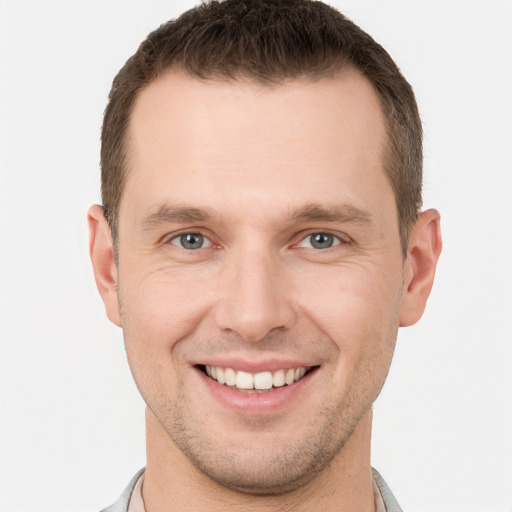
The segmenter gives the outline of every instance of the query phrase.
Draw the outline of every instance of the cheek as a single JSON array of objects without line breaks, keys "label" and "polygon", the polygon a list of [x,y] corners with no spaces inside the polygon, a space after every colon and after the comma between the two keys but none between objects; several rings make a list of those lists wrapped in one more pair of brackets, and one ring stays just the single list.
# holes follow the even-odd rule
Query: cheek
[{"label": "cheek", "polygon": [[[149,274],[138,280],[133,274],[120,274],[118,289],[123,333],[128,360],[135,380],[140,391],[148,403],[159,389],[167,389],[173,383],[180,380],[180,373],[183,369],[185,361],[180,358],[180,340],[190,339],[208,310],[211,299],[204,292],[204,286],[198,280],[180,277],[176,272],[171,276],[168,272],[160,271]],[[122,278],[127,275],[127,279]]]},{"label": "cheek", "polygon": [[322,268],[316,274],[310,273],[307,280],[303,280],[299,301],[305,315],[325,333],[338,347],[343,357],[352,357],[357,358],[359,354],[387,348],[392,350],[398,329],[402,276],[399,268],[388,272],[378,271],[370,266],[353,265],[330,269],[329,275],[322,275]]},{"label": "cheek", "polygon": [[211,300],[203,281],[193,276],[187,276],[177,271],[170,272],[165,270],[159,270],[138,279],[124,279],[120,276],[119,296],[123,330],[137,333],[141,341],[147,342],[151,346],[162,344],[169,347],[190,333],[195,327],[199,318],[203,316],[211,304]]},{"label": "cheek", "polygon": [[399,322],[399,307],[401,295],[400,279],[390,280],[386,278],[376,279],[375,274],[364,270],[350,274],[340,275],[340,279],[327,281],[330,286],[324,288],[324,293],[311,294],[312,299],[308,315],[335,345],[338,355],[331,366],[333,390],[338,390],[336,394],[338,402],[345,407],[356,409],[361,406],[368,407],[373,403],[383,385],[389,370],[394,351]]}]

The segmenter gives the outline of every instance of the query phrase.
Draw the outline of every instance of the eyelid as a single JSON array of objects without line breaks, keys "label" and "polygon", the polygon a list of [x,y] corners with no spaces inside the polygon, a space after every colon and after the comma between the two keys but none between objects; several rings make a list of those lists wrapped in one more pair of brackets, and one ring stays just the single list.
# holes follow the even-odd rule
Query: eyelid
[{"label": "eyelid", "polygon": [[318,234],[322,234],[332,236],[334,240],[333,246],[327,249],[322,250],[327,250],[338,246],[343,244],[347,244],[350,242],[350,238],[348,236],[341,233],[336,233],[329,230],[315,229],[301,234],[299,239],[297,242],[293,243],[293,247],[302,247],[314,249],[319,250],[311,246],[306,247],[302,244],[308,240],[312,235]]},{"label": "eyelid", "polygon": [[[191,251],[210,248],[214,245],[210,237],[204,234],[200,229],[196,230],[192,229],[193,230],[188,229],[180,232],[176,233],[169,237],[165,240],[165,244],[169,244],[187,251]],[[205,245],[198,249],[187,249],[178,243],[174,243],[174,241],[178,240],[184,235],[189,235],[187,234],[194,235],[200,235],[206,243]]]}]

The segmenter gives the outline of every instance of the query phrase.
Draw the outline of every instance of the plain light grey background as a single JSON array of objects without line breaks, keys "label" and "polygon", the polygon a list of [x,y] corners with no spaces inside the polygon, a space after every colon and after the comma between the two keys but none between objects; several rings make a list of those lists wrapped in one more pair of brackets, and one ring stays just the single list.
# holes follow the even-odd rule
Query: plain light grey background
[{"label": "plain light grey background", "polygon": [[[0,0],[0,512],[95,511],[115,500],[135,471],[144,465],[143,405],[126,366],[121,330],[109,324],[95,288],[88,256],[86,209],[99,199],[99,132],[108,91],[115,73],[150,30],[194,4],[190,1],[136,0]],[[510,512],[512,508],[512,104],[512,0],[332,0],[334,4],[387,48],[415,89],[425,125],[425,207],[437,207],[442,213],[445,245],[434,290],[423,320],[416,326],[401,331],[389,380],[375,407],[373,464],[382,472],[406,511]]]}]

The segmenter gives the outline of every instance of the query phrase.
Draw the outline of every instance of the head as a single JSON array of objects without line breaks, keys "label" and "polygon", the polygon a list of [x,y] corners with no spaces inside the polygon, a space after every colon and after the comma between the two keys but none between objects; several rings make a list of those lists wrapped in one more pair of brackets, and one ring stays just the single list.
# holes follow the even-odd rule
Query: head
[{"label": "head", "polygon": [[323,3],[298,0],[229,1],[202,5],[152,33],[115,79],[103,126],[102,175],[104,206],[90,209],[91,252],[97,283],[110,319],[122,327],[132,374],[148,406],[148,469],[153,467],[149,454],[155,453],[180,475],[201,475],[231,490],[254,494],[278,494],[306,485],[321,477],[368,462],[371,407],[389,371],[398,328],[419,320],[431,288],[440,247],[438,212],[418,212],[421,201],[421,129],[413,93],[386,52],[361,30]]},{"label": "head", "polygon": [[366,33],[335,9],[322,3],[308,0],[253,0],[249,1],[227,0],[206,3],[163,25],[149,35],[115,78],[104,118],[101,155],[103,208],[116,242],[119,207],[129,169],[129,142],[127,132],[135,102],[140,92],[170,69],[179,70],[199,80],[248,80],[258,84],[272,86],[299,79],[314,81],[335,75],[348,68],[355,68],[370,82],[377,93],[385,120],[386,136],[383,158],[385,172],[395,196],[403,255],[406,255],[409,231],[416,220],[422,204],[422,127],[413,91],[388,53]]}]

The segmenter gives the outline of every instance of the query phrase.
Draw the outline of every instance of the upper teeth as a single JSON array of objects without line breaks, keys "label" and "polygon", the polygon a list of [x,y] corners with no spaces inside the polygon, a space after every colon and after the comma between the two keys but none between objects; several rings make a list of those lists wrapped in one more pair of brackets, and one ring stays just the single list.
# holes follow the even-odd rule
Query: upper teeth
[{"label": "upper teeth", "polygon": [[247,372],[234,370],[231,368],[227,368],[205,365],[207,375],[216,380],[221,384],[225,384],[229,386],[235,386],[240,389],[253,389],[264,390],[291,384],[296,381],[300,380],[307,372],[307,367],[292,368],[287,370],[281,369],[274,372],[266,371],[254,374]]}]

